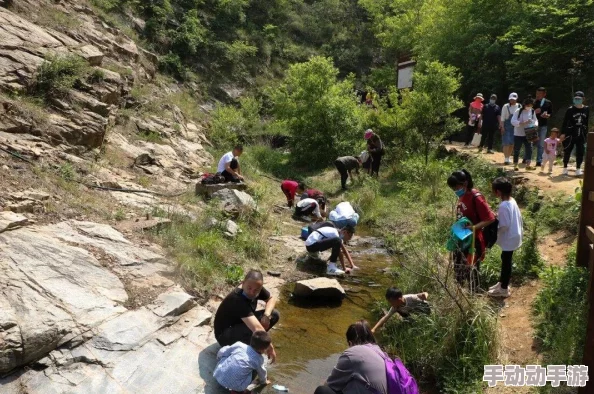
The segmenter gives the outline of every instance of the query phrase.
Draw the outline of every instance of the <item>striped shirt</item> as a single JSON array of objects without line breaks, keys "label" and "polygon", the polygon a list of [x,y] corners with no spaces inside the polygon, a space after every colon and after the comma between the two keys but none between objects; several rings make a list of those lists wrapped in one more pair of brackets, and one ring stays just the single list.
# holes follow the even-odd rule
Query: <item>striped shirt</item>
[{"label": "striped shirt", "polygon": [[236,342],[235,344],[221,348],[217,355],[218,362],[213,374],[218,383],[227,389],[240,392],[246,390],[252,381],[252,372],[256,370],[261,382],[266,382],[267,372],[264,366],[264,357],[250,346],[240,342]]}]

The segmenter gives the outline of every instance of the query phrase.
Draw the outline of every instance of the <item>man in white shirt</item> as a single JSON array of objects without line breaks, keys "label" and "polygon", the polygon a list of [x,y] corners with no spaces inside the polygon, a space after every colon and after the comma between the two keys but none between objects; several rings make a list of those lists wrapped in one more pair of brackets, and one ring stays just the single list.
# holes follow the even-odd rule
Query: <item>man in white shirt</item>
[{"label": "man in white shirt", "polygon": [[[331,275],[335,276],[349,273],[351,269],[346,267],[344,262],[345,256],[353,269],[359,268],[354,265],[350,255],[343,242],[348,242],[352,237],[355,231],[353,227],[348,226],[340,230],[338,230],[332,226],[324,226],[316,225],[305,242],[306,250],[310,253],[316,253],[331,249],[331,254],[327,269],[327,275]],[[337,268],[336,263],[339,258],[340,260],[343,270]]]},{"label": "man in white shirt", "polygon": [[330,212],[329,218],[331,222],[335,225],[335,227],[340,229],[349,226],[354,227],[358,224],[359,216],[355,211],[350,203],[351,202],[341,202],[336,206],[334,210]]},{"label": "man in white shirt", "polygon": [[237,183],[243,181],[243,177],[241,174],[241,170],[238,159],[243,151],[243,147],[237,144],[232,151],[228,152],[222,156],[218,164],[217,172],[224,176],[226,182],[233,182]]}]

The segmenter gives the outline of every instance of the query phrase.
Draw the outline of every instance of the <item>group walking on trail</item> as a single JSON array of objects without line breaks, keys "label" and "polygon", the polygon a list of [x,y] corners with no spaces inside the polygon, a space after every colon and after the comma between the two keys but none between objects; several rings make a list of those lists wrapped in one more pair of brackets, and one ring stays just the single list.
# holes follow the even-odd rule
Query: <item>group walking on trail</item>
[{"label": "group walking on trail", "polygon": [[520,101],[517,93],[513,92],[509,94],[507,103],[500,107],[497,103],[497,95],[492,94],[488,104],[483,104],[484,99],[482,93],[477,93],[468,107],[469,120],[466,127],[465,146],[477,146],[481,153],[486,146],[488,155],[494,153],[494,138],[498,129],[501,133],[501,147],[504,157],[503,165],[513,165],[515,171],[520,171],[520,162],[528,172],[538,169],[551,175],[558,156],[562,158],[563,167],[561,175],[569,175],[569,163],[575,150],[575,176],[579,177],[583,175],[582,167],[589,122],[589,107],[584,104],[585,96],[582,91],[575,91],[572,105],[565,110],[561,128],[549,128],[549,123],[553,113],[553,104],[547,97],[546,87],[539,87],[536,91],[535,97],[528,96]]}]

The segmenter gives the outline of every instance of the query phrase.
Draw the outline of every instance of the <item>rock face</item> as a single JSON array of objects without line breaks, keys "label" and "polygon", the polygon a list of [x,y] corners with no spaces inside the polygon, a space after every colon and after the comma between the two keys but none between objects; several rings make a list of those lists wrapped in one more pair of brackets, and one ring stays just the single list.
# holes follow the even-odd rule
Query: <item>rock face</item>
[{"label": "rock face", "polygon": [[342,299],[345,295],[345,291],[337,280],[323,277],[311,279],[297,282],[293,291],[294,296],[299,297],[334,299]]},{"label": "rock face", "polygon": [[213,193],[212,197],[220,200],[220,208],[228,212],[232,212],[249,211],[256,209],[256,204],[253,198],[248,194],[242,191],[237,190],[233,189],[225,188]]},{"label": "rock face", "polygon": [[[151,250],[157,247],[137,247],[110,226],[89,222],[69,221],[51,225],[16,228],[0,233],[0,341],[0,374],[5,374],[18,367],[33,362],[35,369],[22,370],[1,380],[2,392],[14,393],[120,393],[139,392],[198,393],[219,391],[212,375],[218,349],[209,323],[213,314],[196,304],[193,298],[161,274],[172,270],[163,256]],[[134,310],[125,308],[129,296],[134,292],[159,292],[154,300]],[[8,223],[24,223],[14,214],[4,212],[0,217]]]},{"label": "rock face", "polygon": [[247,189],[247,185],[244,183],[234,183],[212,184],[203,184],[200,182],[198,182],[195,189],[196,195],[205,196],[203,197],[212,198],[215,193],[223,189],[232,189],[236,190],[243,191]]}]

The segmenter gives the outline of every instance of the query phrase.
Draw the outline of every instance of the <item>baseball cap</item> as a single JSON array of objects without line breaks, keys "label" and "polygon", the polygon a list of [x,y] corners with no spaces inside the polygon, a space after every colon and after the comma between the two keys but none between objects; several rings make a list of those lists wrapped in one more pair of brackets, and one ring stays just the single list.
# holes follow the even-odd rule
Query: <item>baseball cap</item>
[{"label": "baseball cap", "polygon": [[577,91],[576,93],[575,91],[574,97],[578,97],[583,98],[585,97],[584,93],[581,91]]},{"label": "baseball cap", "polygon": [[497,95],[495,94],[491,94],[490,98],[492,98],[497,99]]},{"label": "baseball cap", "polygon": [[508,100],[517,100],[518,98],[518,94],[514,92],[512,94],[511,92],[508,98]]}]

